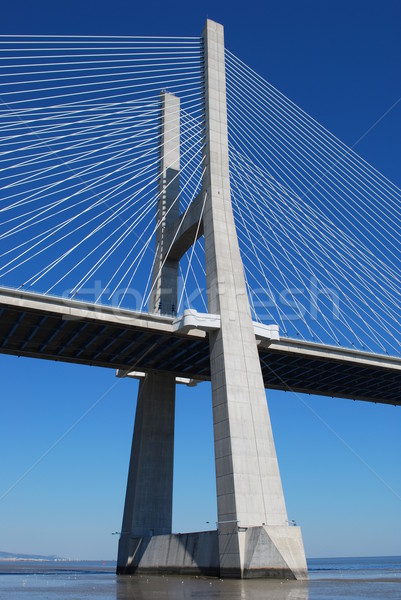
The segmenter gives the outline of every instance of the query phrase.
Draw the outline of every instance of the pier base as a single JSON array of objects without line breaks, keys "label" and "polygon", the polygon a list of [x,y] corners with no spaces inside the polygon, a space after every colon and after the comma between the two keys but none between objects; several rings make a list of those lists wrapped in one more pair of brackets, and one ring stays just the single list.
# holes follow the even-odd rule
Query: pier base
[{"label": "pier base", "polygon": [[[240,547],[241,564],[236,567],[220,564],[219,547],[219,535],[217,531],[211,531],[182,534],[158,535],[150,537],[131,537],[129,541],[129,556],[126,565],[118,565],[117,574],[173,574],[200,575],[248,579],[249,578],[267,578],[300,580],[307,579],[307,570],[301,534],[299,527],[276,527],[260,526],[248,528],[244,531],[234,531],[228,545],[233,544]],[[227,545],[227,556],[230,549]],[[224,553],[221,557],[224,564]]]}]

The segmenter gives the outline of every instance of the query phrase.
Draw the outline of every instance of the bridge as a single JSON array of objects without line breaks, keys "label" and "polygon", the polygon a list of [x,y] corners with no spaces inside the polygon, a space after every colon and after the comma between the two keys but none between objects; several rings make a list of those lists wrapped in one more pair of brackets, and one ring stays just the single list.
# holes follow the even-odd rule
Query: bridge
[{"label": "bridge", "polygon": [[[308,577],[300,528],[288,523],[264,389],[268,388],[401,405],[399,216],[400,191],[224,48],[223,26],[208,20],[201,38],[137,38],[106,41],[43,39],[31,42],[30,53],[16,64],[24,40],[11,40],[6,48],[5,97],[0,123],[4,143],[1,211],[5,214],[0,235],[0,353],[117,369],[117,377],[136,377],[140,383],[118,563],[118,573],[151,572],[203,573],[231,577]],[[196,385],[207,379],[212,383],[218,515],[217,531],[177,535],[171,532],[175,384]],[[19,89],[21,73],[27,78],[26,88]]]},{"label": "bridge", "polygon": [[[220,328],[220,315],[210,315],[187,309],[182,317],[176,317],[114,308],[5,288],[0,288],[0,328],[1,352],[13,355],[62,361],[117,369],[126,374],[135,370],[139,373],[162,372],[171,373],[192,383],[211,379],[210,365],[209,332]],[[295,339],[280,337],[278,327],[253,323],[265,388],[301,392],[397,405],[401,403],[400,391],[401,381],[401,358],[327,345]]]}]

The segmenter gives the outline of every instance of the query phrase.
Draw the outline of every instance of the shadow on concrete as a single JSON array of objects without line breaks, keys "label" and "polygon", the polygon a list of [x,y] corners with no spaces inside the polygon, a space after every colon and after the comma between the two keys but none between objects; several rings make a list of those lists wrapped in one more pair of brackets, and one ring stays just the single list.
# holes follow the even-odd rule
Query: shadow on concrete
[{"label": "shadow on concrete", "polygon": [[117,567],[117,573],[122,575],[133,574],[172,574],[213,576],[217,577],[220,571],[219,562],[218,540],[217,531],[208,531],[192,533],[150,536],[129,539],[129,557],[128,565]]}]

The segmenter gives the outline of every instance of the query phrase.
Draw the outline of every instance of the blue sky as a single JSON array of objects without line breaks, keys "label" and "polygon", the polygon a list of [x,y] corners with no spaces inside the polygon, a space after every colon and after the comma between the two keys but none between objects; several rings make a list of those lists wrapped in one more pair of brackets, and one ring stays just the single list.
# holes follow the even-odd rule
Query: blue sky
[{"label": "blue sky", "polygon": [[[398,2],[322,1],[247,2],[246,11],[240,2],[180,2],[158,3],[69,1],[61,3],[29,0],[9,3],[2,9],[1,34],[200,35],[206,15],[226,25],[226,46],[350,146],[368,132],[355,149],[392,181],[401,186],[399,166],[401,150],[401,102],[389,111],[401,96],[401,42],[399,34],[401,6]],[[0,498],[0,534],[0,550],[39,553],[81,558],[107,559],[116,557],[117,537],[111,533],[120,529],[135,407],[137,385],[134,381],[116,380],[113,371],[2,356],[0,362],[2,385],[0,409]],[[401,409],[352,401],[269,392],[268,399],[289,517],[301,524],[307,556],[401,555],[401,509],[400,450]],[[195,389],[177,388],[174,530],[178,531],[205,529],[216,520],[210,388],[206,383]]]}]

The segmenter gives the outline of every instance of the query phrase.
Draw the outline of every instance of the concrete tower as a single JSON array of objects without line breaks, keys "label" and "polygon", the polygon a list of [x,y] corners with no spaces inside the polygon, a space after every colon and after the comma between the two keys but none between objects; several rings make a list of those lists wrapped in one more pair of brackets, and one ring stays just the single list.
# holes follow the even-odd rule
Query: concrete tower
[{"label": "concrete tower", "polygon": [[[172,473],[168,456],[172,456],[174,393],[174,380],[169,376],[147,375],[140,388],[119,558],[119,572],[151,571],[156,572],[167,571],[216,574],[226,577],[280,577],[301,579],[308,576],[300,528],[289,526],[267,405],[263,380],[232,209],[230,188],[225,75],[224,32],[221,25],[208,20],[203,33],[204,63],[204,159],[205,169],[200,197],[193,204],[184,225],[177,213],[171,216],[169,231],[181,227],[173,257],[163,254],[168,228],[160,229],[157,245],[151,311],[176,303],[176,278],[179,259],[188,247],[186,234],[203,215],[199,232],[204,233],[208,305],[208,313],[220,315],[220,329],[209,332],[218,516],[217,531],[178,535],[171,534],[171,493]],[[172,143],[170,158],[162,161],[161,187],[179,170],[179,137],[173,133],[178,104],[177,98],[165,96],[162,110],[163,136]],[[166,214],[172,200],[168,192],[158,209],[158,218]],[[164,456],[163,444],[167,455],[162,467],[156,457]],[[157,267],[161,258],[166,259],[163,269]]]},{"label": "concrete tower", "polygon": [[272,575],[274,570],[291,571],[297,577],[307,573],[301,536],[298,528],[289,527],[269,416],[263,380],[252,321],[231,203],[228,145],[225,73],[224,35],[223,26],[208,20],[203,33],[205,60],[205,150],[206,168],[203,185],[207,197],[204,216],[204,229],[209,312],[219,314],[221,321],[220,331],[209,333],[214,426],[220,568],[220,575],[242,577],[256,575]]},{"label": "concrete tower", "polygon": [[[171,533],[172,517],[175,399],[175,375],[167,373],[149,373],[140,381],[138,396],[122,528],[118,556],[118,569],[124,570],[132,550],[133,539]],[[164,247],[166,227],[177,219],[179,214],[180,111],[179,99],[172,94],[160,93],[160,167],[157,212],[157,222],[161,224],[157,231],[154,268],[151,292],[149,302],[149,312],[172,314],[177,306],[178,271],[178,260],[164,260],[165,254]]]}]

